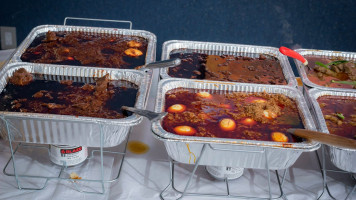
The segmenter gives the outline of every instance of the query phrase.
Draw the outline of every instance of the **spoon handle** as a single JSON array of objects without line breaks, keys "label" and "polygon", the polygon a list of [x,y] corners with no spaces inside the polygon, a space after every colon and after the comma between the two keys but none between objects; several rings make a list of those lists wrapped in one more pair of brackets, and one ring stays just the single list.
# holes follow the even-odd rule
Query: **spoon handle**
[{"label": "spoon handle", "polygon": [[155,121],[160,119],[166,115],[167,113],[168,112],[158,113],[147,110],[139,109],[131,107],[123,106],[122,105],[121,109],[129,111],[145,117],[146,117],[151,121]]},{"label": "spoon handle", "polygon": [[312,131],[304,129],[288,129],[288,132],[294,135],[304,138],[316,141],[325,144],[342,148],[355,149],[356,149],[356,140],[351,139],[343,137],[337,135],[322,133],[323,132]]},{"label": "spoon handle", "polygon": [[303,63],[304,65],[308,65],[308,61],[301,55],[295,51],[286,47],[282,46],[279,49],[280,52],[285,55],[296,59]]},{"label": "spoon handle", "polygon": [[180,64],[181,64],[181,60],[178,58],[174,58],[176,59],[171,59],[167,60],[159,61],[151,63],[145,66],[143,69],[152,69],[168,67],[174,67]]}]

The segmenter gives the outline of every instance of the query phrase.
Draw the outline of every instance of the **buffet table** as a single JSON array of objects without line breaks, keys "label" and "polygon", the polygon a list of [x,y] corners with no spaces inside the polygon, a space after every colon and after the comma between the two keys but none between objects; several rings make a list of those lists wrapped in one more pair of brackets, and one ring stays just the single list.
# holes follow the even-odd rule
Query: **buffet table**
[{"label": "buffet table", "polygon": [[[104,185],[106,190],[104,194],[84,194],[75,190],[74,184],[82,184],[78,182],[72,182],[64,180],[50,180],[45,188],[41,190],[18,190],[14,177],[0,173],[0,199],[84,199],[88,200],[93,199],[159,199],[160,192],[170,183],[170,162],[163,143],[155,138],[151,132],[150,123],[146,118],[140,125],[133,128],[129,135],[128,141],[148,145],[148,151],[135,152],[127,150],[120,176],[116,182]],[[294,165],[288,169],[283,188],[286,199],[317,199],[323,190],[323,181],[315,152],[302,154]],[[230,191],[239,195],[249,196],[268,197],[267,175],[266,170],[245,169],[243,176],[230,182]],[[225,190],[225,182],[214,179],[207,172],[204,167],[200,166],[188,189],[188,192],[206,192],[224,194]],[[349,174],[337,173],[328,173],[327,182],[332,195],[337,199],[343,199],[356,183]],[[28,166],[26,170],[36,173],[40,173],[52,170],[53,166],[41,161],[41,154],[36,154],[24,151],[20,151],[17,155],[17,165]],[[193,169],[193,165],[175,164],[175,186],[182,191],[188,179],[189,174]],[[0,139],[0,170],[4,167],[11,156],[8,142]],[[105,158],[104,169],[106,175],[112,178],[121,160],[110,158]],[[86,166],[65,169],[63,176],[69,176],[70,173],[75,172],[81,177],[86,178]],[[272,195],[276,198],[279,194],[278,182],[275,175],[275,171],[271,171]],[[148,109],[153,110],[153,106],[157,87],[152,87],[148,102]],[[34,185],[42,185],[44,180],[32,179],[23,181],[23,183]],[[170,190],[163,196],[167,199],[177,199],[176,193]],[[0,62],[6,59],[6,55],[10,56],[12,51],[0,52]],[[90,185],[91,189],[101,189],[101,184],[96,185]],[[182,199],[211,199],[187,196]],[[329,199],[331,198],[325,191],[321,199]],[[153,80],[157,80],[159,71],[155,71]],[[125,144],[122,144],[114,148],[123,149]],[[333,168],[331,164],[327,161],[328,168]],[[157,81],[153,81],[152,85],[157,85]],[[284,170],[277,172],[282,175]],[[351,198],[356,198],[355,192]],[[11,162],[9,167],[11,171]]]}]

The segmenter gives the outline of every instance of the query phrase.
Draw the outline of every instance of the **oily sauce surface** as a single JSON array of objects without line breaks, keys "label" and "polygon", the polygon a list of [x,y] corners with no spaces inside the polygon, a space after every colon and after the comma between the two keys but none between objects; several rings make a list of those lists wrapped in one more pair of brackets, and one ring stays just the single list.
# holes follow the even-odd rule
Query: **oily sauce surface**
[{"label": "oily sauce surface", "polygon": [[[279,132],[283,134],[288,138],[288,142],[300,142],[302,140],[287,133],[287,129],[292,128],[304,128],[297,106],[294,101],[283,95],[278,94],[233,92],[229,93],[222,91],[212,91],[182,88],[178,88],[167,92],[165,98],[165,111],[169,113],[163,120],[162,125],[165,130],[169,132],[182,135],[175,128],[181,126],[188,126],[197,132],[193,134],[187,133],[193,136],[241,139],[268,141],[273,141],[271,134],[274,132]],[[177,112],[171,108],[178,108]],[[265,115],[266,111],[270,115]],[[225,123],[221,123],[225,119]],[[182,107],[184,111],[180,110]]]},{"label": "oily sauce surface", "polygon": [[[144,65],[148,43],[148,41],[142,37],[119,35],[95,34],[89,34],[81,32],[47,32],[49,33],[37,36],[34,40],[22,55],[21,60],[26,62],[56,64],[73,65],[99,67],[128,69],[132,69]],[[139,56],[129,56],[124,52],[128,49],[135,49],[140,51],[143,54]],[[134,41],[136,44],[130,45],[130,41]]]},{"label": "oily sauce surface", "polygon": [[96,97],[95,83],[89,83],[87,84],[76,82],[71,83],[70,85],[61,83],[57,81],[43,80],[34,80],[27,85],[20,86],[8,83],[0,95],[0,110],[4,111],[42,113],[81,116],[94,117],[114,119],[127,117],[130,114],[126,112],[122,112],[121,106],[134,106],[138,90],[138,86],[129,82],[120,80],[118,81],[110,81],[108,84],[107,89],[105,89],[106,94],[101,93]]},{"label": "oily sauce surface", "polygon": [[169,75],[173,77],[197,79],[202,79],[237,82],[250,83],[270,84],[277,85],[286,85],[287,83],[283,73],[282,68],[277,58],[267,55],[260,55],[256,58],[228,55],[210,55],[202,53],[192,52],[184,52],[172,53],[169,58],[180,58],[182,62],[181,65],[169,69]]},{"label": "oily sauce surface", "polygon": [[[356,139],[356,97],[348,97],[332,96],[326,95],[318,98],[317,100],[320,106],[326,122],[329,132],[333,134],[345,137],[352,139]],[[344,119],[337,117],[337,114],[342,114],[344,117]],[[329,117],[325,117],[328,115]]]},{"label": "oily sauce surface", "polygon": [[327,64],[335,61],[346,60],[343,58],[330,58],[314,56],[304,56],[308,61],[308,67],[304,66],[308,79],[315,84],[328,87],[339,88],[347,88],[349,89],[356,88],[356,85],[348,84],[337,83],[331,81],[356,81],[356,66],[355,61],[350,61],[337,65],[332,66],[332,65],[328,66],[329,72],[324,71],[323,67],[322,67],[314,63],[319,62],[323,64]]}]

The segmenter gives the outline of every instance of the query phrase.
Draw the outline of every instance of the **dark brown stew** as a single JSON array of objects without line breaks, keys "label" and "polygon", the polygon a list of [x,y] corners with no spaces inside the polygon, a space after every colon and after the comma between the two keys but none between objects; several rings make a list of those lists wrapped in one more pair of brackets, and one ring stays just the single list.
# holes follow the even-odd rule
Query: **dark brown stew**
[{"label": "dark brown stew", "polygon": [[120,80],[114,81],[109,80],[107,75],[97,80],[93,83],[84,83],[74,82],[70,80],[54,81],[48,80],[44,80],[42,76],[35,77],[27,72],[23,68],[16,71],[14,75],[0,94],[0,110],[3,111],[41,113],[68,115],[93,117],[113,119],[128,117],[129,113],[121,111],[121,106],[134,106],[138,90],[138,86],[130,82]]},{"label": "dark brown stew", "polygon": [[225,81],[249,83],[269,84],[278,85],[286,85],[287,82],[283,73],[282,68],[278,59],[268,55],[258,55],[257,58],[228,55],[209,55],[204,53],[188,52],[182,51],[184,52],[172,53],[169,58],[179,58],[183,61],[180,65],[169,69],[168,74],[173,77],[196,79],[204,79],[221,81]]},{"label": "dark brown stew", "polygon": [[72,65],[127,69],[132,69],[144,65],[148,43],[148,41],[141,37],[120,35],[98,34],[89,34],[81,32],[53,32],[49,31],[44,35],[38,35],[22,55],[21,60],[26,62],[55,64]]}]

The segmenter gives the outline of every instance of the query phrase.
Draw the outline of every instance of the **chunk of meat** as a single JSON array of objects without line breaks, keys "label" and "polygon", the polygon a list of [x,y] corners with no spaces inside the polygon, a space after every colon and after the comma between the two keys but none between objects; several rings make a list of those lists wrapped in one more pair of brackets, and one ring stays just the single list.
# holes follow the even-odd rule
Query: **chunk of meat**
[{"label": "chunk of meat", "polygon": [[28,84],[33,81],[33,76],[23,68],[19,68],[21,69],[16,70],[13,75],[10,79],[9,82],[15,85],[23,86]]},{"label": "chunk of meat", "polygon": [[55,32],[49,31],[46,33],[46,37],[45,41],[48,42],[57,40],[57,37]]}]

